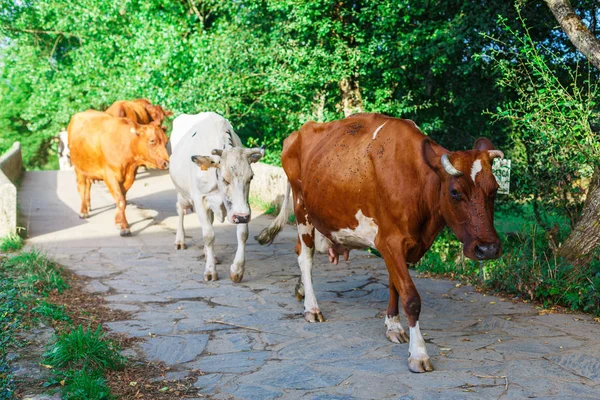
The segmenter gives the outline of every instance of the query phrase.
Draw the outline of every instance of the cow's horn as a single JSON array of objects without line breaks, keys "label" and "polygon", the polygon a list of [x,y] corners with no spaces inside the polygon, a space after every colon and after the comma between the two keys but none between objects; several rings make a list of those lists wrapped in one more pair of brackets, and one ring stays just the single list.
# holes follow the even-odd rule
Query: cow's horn
[{"label": "cow's horn", "polygon": [[213,155],[222,156],[223,150],[219,149],[213,149],[211,153]]},{"label": "cow's horn", "polygon": [[446,172],[452,176],[458,177],[463,175],[463,173],[455,168],[451,163],[449,159],[448,154],[444,154],[441,158],[441,162]]},{"label": "cow's horn", "polygon": [[489,150],[488,152],[490,159],[498,158],[497,157],[504,160],[504,154],[502,151],[498,150]]}]

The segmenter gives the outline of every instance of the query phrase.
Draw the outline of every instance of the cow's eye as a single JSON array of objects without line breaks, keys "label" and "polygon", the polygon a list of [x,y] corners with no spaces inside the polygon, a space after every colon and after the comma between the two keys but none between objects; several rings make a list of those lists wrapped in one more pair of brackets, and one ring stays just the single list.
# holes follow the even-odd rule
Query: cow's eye
[{"label": "cow's eye", "polygon": [[224,178],[222,180],[225,185],[230,185],[230,182],[228,181]]},{"label": "cow's eye", "polygon": [[461,199],[461,193],[459,191],[455,189],[451,189],[450,192],[450,194],[453,200],[458,201]]},{"label": "cow's eye", "polygon": [[153,139],[150,139],[149,142],[151,145],[155,145],[156,143],[157,142]]}]

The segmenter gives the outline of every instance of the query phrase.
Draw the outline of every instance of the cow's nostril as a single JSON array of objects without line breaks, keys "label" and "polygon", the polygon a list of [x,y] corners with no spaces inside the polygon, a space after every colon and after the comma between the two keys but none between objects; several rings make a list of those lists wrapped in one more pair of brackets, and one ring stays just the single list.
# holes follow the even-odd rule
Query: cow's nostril
[{"label": "cow's nostril", "polygon": [[476,258],[481,260],[485,259],[488,251],[488,246],[484,245],[476,245],[474,251]]},{"label": "cow's nostril", "polygon": [[234,214],[232,218],[233,222],[237,224],[242,223],[248,223],[250,219],[250,215],[248,214]]},{"label": "cow's nostril", "polygon": [[168,161],[164,161],[163,163],[163,167],[164,169],[168,169],[169,167],[169,163]]}]

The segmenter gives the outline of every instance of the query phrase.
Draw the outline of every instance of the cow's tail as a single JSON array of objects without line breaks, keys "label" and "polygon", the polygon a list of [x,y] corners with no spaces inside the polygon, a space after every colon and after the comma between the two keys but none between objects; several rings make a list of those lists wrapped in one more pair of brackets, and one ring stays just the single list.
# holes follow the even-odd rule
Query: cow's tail
[{"label": "cow's tail", "polygon": [[261,231],[255,238],[261,245],[271,244],[283,228],[287,222],[291,213],[289,205],[291,187],[288,180],[286,192],[283,199],[280,211],[277,217],[273,220],[271,224]]}]

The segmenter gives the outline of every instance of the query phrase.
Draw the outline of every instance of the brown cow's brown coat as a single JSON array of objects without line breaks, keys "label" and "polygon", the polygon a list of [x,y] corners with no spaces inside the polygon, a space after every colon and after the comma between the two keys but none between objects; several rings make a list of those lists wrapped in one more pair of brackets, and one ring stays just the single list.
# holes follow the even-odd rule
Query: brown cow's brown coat
[{"label": "brown cow's brown coat", "polygon": [[[390,297],[387,314],[390,319],[399,317],[398,303],[400,298],[412,332],[420,337],[418,322],[421,306],[420,297],[408,272],[407,263],[417,262],[429,248],[442,228],[447,224],[463,243],[465,255],[474,259],[497,258],[500,250],[499,240],[493,225],[493,205],[497,184],[491,170],[492,158],[499,154],[487,139],[478,139],[474,150],[450,152],[427,138],[412,121],[393,118],[377,114],[358,114],[341,120],[322,124],[309,122],[285,139],[281,162],[292,188],[294,210],[299,229],[297,250],[303,275],[300,290],[306,292],[305,317],[309,322],[324,321],[313,294],[311,273],[315,228],[336,244],[356,248],[373,246],[383,255],[389,274]],[[421,338],[423,355],[420,359],[409,358],[409,368],[416,373],[433,370]],[[449,161],[463,176],[451,176],[442,164],[440,157],[449,153]],[[263,243],[271,241],[276,233],[271,225],[257,238]],[[401,327],[390,337],[388,325],[388,339],[398,342],[408,339]],[[365,232],[371,232],[373,237],[356,238]],[[349,233],[354,237],[342,238]]]},{"label": "brown cow's brown coat", "polygon": [[148,124],[154,121],[157,125],[162,126],[163,120],[168,116],[173,114],[169,111],[165,111],[161,106],[153,105],[148,99],[137,99],[132,101],[120,100],[113,103],[105,112],[116,117],[125,117],[130,119],[135,122],[143,125]]},{"label": "brown cow's brown coat", "polygon": [[138,167],[142,165],[163,169],[168,167],[169,159],[166,149],[167,138],[163,130],[156,124],[140,125],[127,118],[118,118],[103,112],[91,110],[73,115],[68,128],[69,147],[71,154],[71,160],[77,176],[78,188],[82,200],[80,218],[87,218],[90,210],[90,189],[92,181],[103,180],[106,184],[117,205],[115,221],[119,228],[122,236],[129,235],[129,225],[126,219],[125,212],[126,201],[125,196],[134,181]]}]

